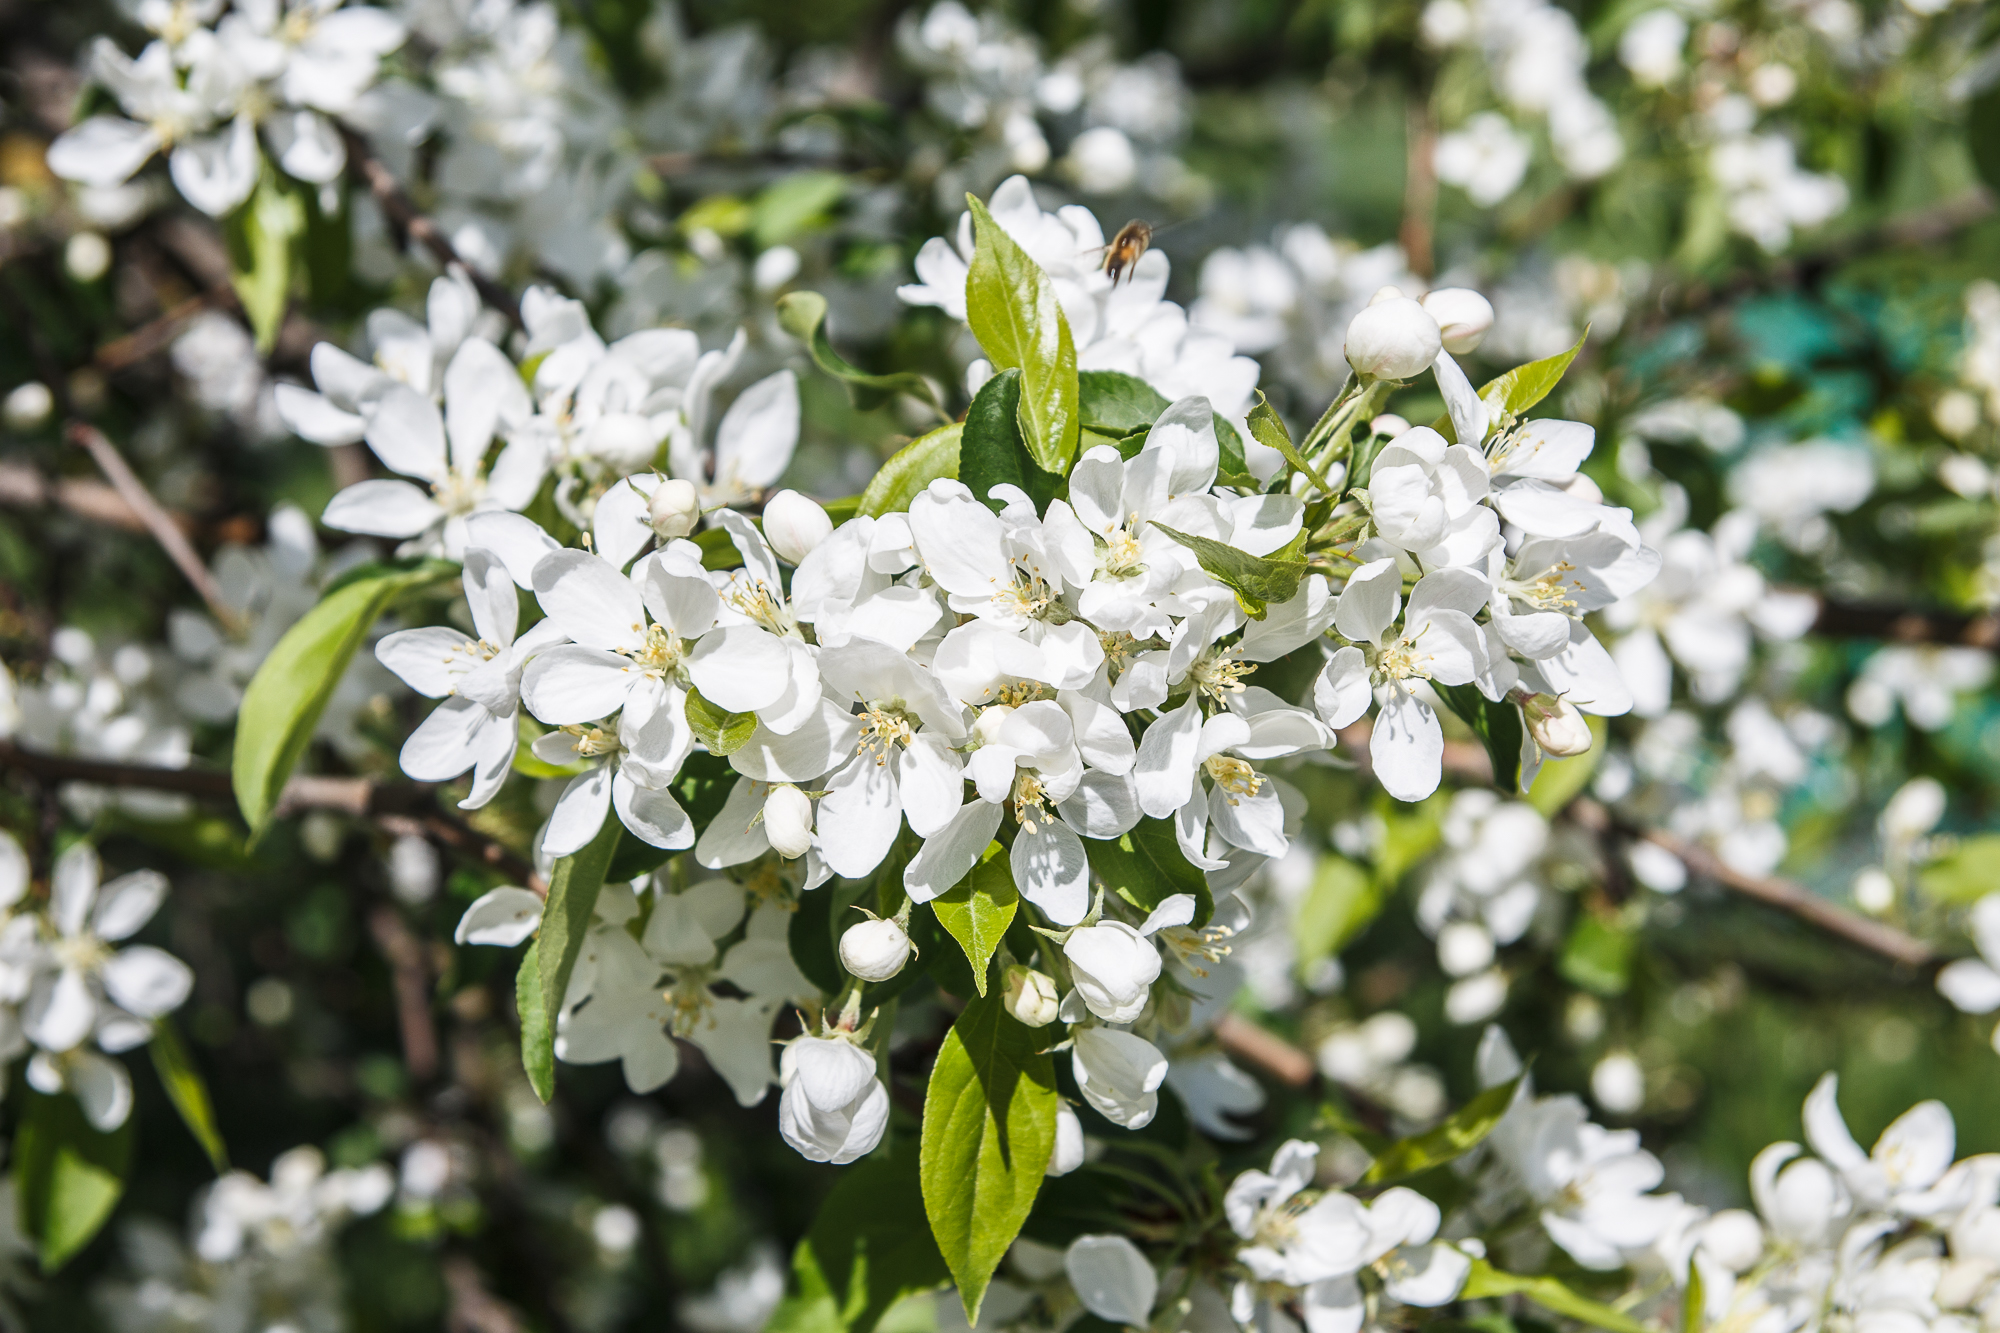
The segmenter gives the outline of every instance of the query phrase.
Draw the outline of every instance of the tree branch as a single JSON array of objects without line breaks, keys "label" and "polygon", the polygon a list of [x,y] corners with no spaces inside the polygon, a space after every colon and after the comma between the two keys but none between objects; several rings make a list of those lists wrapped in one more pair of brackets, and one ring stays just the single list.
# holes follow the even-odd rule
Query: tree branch
[{"label": "tree branch", "polygon": [[503,313],[517,327],[521,322],[519,307],[511,293],[467,264],[432,218],[420,211],[389,169],[374,155],[363,137],[343,125],[341,129],[350,173],[369,190],[396,235],[423,245],[443,267],[462,266],[486,304]]},{"label": "tree branch", "polygon": [[381,902],[368,915],[369,930],[391,970],[401,1039],[407,1068],[414,1083],[427,1084],[436,1074],[438,1066],[438,1040],[430,1009],[429,980],[422,944],[412,933],[396,906]]},{"label": "tree branch", "polygon": [[1822,637],[1870,639],[1909,644],[1962,645],[2000,652],[2000,619],[1992,615],[1919,610],[1890,604],[1848,602],[1822,598],[1817,616],[1809,632]]},{"label": "tree branch", "polygon": [[72,420],[65,429],[70,441],[89,451],[109,482],[207,604],[212,615],[228,632],[237,633],[242,627],[241,615],[225,600],[219,585],[170,514],[156,501],[108,438],[89,424]]},{"label": "tree branch", "polygon": [[1939,956],[1929,944],[1894,927],[1850,911],[1815,894],[1803,886],[1784,879],[1752,875],[1738,871],[1700,845],[1661,830],[1639,828],[1623,821],[1590,797],[1579,797],[1572,805],[1584,827],[1613,829],[1628,839],[1649,842],[1673,854],[1692,873],[1742,895],[1777,908],[1838,937],[1905,967],[1920,968],[1939,962]]}]

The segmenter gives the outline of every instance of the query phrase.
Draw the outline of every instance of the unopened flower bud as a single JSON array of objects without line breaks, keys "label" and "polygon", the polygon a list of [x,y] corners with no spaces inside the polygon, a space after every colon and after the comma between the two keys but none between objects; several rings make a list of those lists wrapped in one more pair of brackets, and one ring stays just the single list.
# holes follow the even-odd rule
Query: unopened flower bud
[{"label": "unopened flower bud", "polygon": [[1435,289],[1423,298],[1422,306],[1440,326],[1443,348],[1455,356],[1475,351],[1494,322],[1494,310],[1486,298],[1478,292],[1464,288]]},{"label": "unopened flower bud", "polygon": [[1582,754],[1589,750],[1594,740],[1583,715],[1565,700],[1557,696],[1538,693],[1525,696],[1520,703],[1529,732],[1538,746],[1552,758],[1564,758]]},{"label": "unopened flower bud", "polygon": [[789,859],[803,855],[810,848],[814,819],[812,802],[796,785],[782,784],[774,788],[767,797],[763,809],[763,819],[766,835],[772,846],[782,857]]},{"label": "unopened flower bud", "polygon": [[1413,377],[1434,363],[1443,342],[1437,321],[1417,302],[1399,294],[1381,299],[1358,313],[1348,325],[1344,351],[1349,362],[1359,374],[1381,379],[1402,380]]},{"label": "unopened flower bud", "polygon": [[861,980],[872,983],[887,981],[901,971],[911,955],[912,945],[904,928],[892,919],[872,918],[850,927],[843,932],[839,945],[840,958],[847,971]]},{"label": "unopened flower bud", "polygon": [[1056,1020],[1060,1007],[1054,981],[1049,976],[1017,963],[1007,969],[1004,978],[1004,1001],[1007,1011],[1023,1025],[1033,1028],[1043,1027]]},{"label": "unopened flower bud", "polygon": [[648,513],[649,523],[661,538],[669,540],[685,537],[693,531],[700,518],[700,498],[692,482],[679,479],[665,479],[660,482],[651,496]]},{"label": "unopened flower bud", "polygon": [[822,505],[788,488],[772,496],[766,504],[763,516],[763,530],[765,538],[780,559],[794,566],[801,564],[807,555],[832,534],[833,524]]}]

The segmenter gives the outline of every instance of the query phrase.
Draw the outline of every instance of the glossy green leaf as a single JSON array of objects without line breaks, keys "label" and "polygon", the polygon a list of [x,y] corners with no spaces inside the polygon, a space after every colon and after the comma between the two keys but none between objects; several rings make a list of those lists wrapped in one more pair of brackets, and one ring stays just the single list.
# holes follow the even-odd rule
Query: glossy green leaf
[{"label": "glossy green leaf", "polygon": [[1951,850],[1923,867],[1917,874],[1917,885],[1925,895],[1943,903],[1968,904],[2000,888],[2000,832],[1965,837]]},{"label": "glossy green leaf", "polygon": [[1467,1300],[1518,1295],[1552,1312],[1612,1333],[1654,1333],[1645,1324],[1616,1309],[1578,1294],[1554,1277],[1517,1275],[1496,1270],[1486,1260],[1474,1258],[1468,1279],[1458,1299]]},{"label": "glossy green leaf", "polygon": [[1564,978],[1580,988],[1605,997],[1621,994],[1629,987],[1635,941],[1631,932],[1621,929],[1589,911],[1579,915],[1558,960],[1558,970]]},{"label": "glossy green leaf", "polygon": [[231,769],[233,790],[254,841],[264,831],[287,781],[306,750],[322,712],[355,653],[376,621],[405,593],[457,573],[459,566],[436,559],[364,565],[341,578],[278,642],[252,678],[239,709]]},{"label": "glossy green leaf", "polygon": [[703,697],[698,690],[690,688],[686,694],[685,715],[691,728],[712,754],[723,757],[733,754],[749,741],[758,724],[755,713],[733,713],[718,707]]},{"label": "glossy green leaf", "polygon": [[1451,1161],[1475,1147],[1489,1135],[1511,1107],[1522,1076],[1483,1091],[1445,1121],[1423,1133],[1397,1141],[1380,1152],[1364,1177],[1363,1184],[1382,1185],[1402,1180]]},{"label": "glossy green leaf", "polygon": [[1252,435],[1258,442],[1280,453],[1291,466],[1312,479],[1326,496],[1335,494],[1335,490],[1321,474],[1296,449],[1282,420],[1270,406],[1264,394],[1259,389],[1256,393],[1257,402],[1248,415],[1247,422]]},{"label": "glossy green leaf", "polygon": [[828,304],[821,294],[808,291],[788,293],[777,301],[780,325],[786,332],[804,342],[817,368],[844,384],[854,407],[865,411],[879,406],[897,393],[907,394],[943,411],[930,380],[913,372],[874,374],[855,367],[835,352],[826,329]]},{"label": "glossy green leaf", "polygon": [[997,841],[991,843],[973,869],[954,888],[932,901],[936,918],[964,950],[979,996],[987,993],[987,976],[991,959],[1018,910],[1019,896],[1015,886],[1006,849]]},{"label": "glossy green leaf", "polygon": [[1297,947],[1299,968],[1306,969],[1326,958],[1335,956],[1374,921],[1386,900],[1382,889],[1362,866],[1330,852],[1320,858],[1311,887],[1299,904],[1292,928]]},{"label": "glossy green leaf", "polygon": [[1206,924],[1213,910],[1213,900],[1205,874],[1189,862],[1181,850],[1170,821],[1144,817],[1132,830],[1115,840],[1084,840],[1093,875],[1109,890],[1142,911],[1150,912],[1168,897],[1181,893],[1191,894],[1196,899],[1196,912],[1192,923],[1196,928]]},{"label": "glossy green leaf", "polygon": [[[533,1080],[537,1068],[548,1068],[549,1091],[538,1085],[535,1089],[544,1101],[553,1093],[552,1044],[558,1015],[591,921],[594,907],[622,835],[622,825],[614,813],[608,811],[602,827],[594,839],[577,853],[558,860],[551,874],[549,890],[532,956],[536,964],[536,981],[530,996],[524,981],[517,977],[517,1003],[524,999],[538,1004],[539,1022],[531,1027],[527,1013],[522,1014],[523,1061]],[[551,1055],[529,1047],[531,1032],[536,1043],[548,1043]]]},{"label": "glossy green leaf", "polygon": [[1154,526],[1194,552],[1201,567],[1234,592],[1243,611],[1253,619],[1263,620],[1270,605],[1288,602],[1295,596],[1308,568],[1304,560],[1259,557],[1214,539],[1183,533],[1156,522]]},{"label": "glossy green leaf", "polygon": [[998,372],[979,389],[967,412],[960,441],[958,479],[995,513],[1005,508],[1005,502],[992,496],[991,488],[1004,484],[1018,487],[1032,498],[1039,513],[1063,490],[1064,479],[1039,468],[1028,454],[1019,423],[1021,372],[1015,368]]},{"label": "glossy green leaf", "polygon": [[1044,1035],[1017,1022],[996,996],[972,1001],[959,1016],[938,1054],[926,1094],[920,1144],[920,1171],[925,1212],[942,1257],[957,1284],[968,1322],[976,1325],[979,1309],[995,1268],[1020,1231],[1038,1193],[1053,1150],[1058,1097],[1051,1057],[1038,1049]]},{"label": "glossy green leaf", "polygon": [[796,1288],[766,1325],[766,1333],[865,1333],[876,1328],[889,1308],[906,1295],[938,1289],[952,1278],[925,1216],[917,1154],[902,1147],[888,1155],[874,1155],[844,1170],[794,1254],[792,1267]]},{"label": "glossy green leaf", "polygon": [[1218,445],[1218,466],[1216,479],[1218,483],[1253,490],[1259,488],[1256,480],[1249,472],[1242,439],[1232,423],[1219,414],[1214,414],[1213,423]]},{"label": "glossy green leaf", "polygon": [[218,1173],[228,1170],[227,1151],[217,1124],[212,1101],[205,1083],[177,1029],[168,1017],[155,1020],[152,1039],[148,1047],[155,1069],[171,1103]]},{"label": "glossy green leaf", "polygon": [[1100,370],[1081,370],[1079,374],[1080,413],[1082,425],[1104,435],[1121,437],[1151,425],[1170,404],[1167,399],[1143,380],[1123,372]]},{"label": "glossy green leaf", "polygon": [[976,249],[967,281],[968,324],[996,369],[1019,368],[1022,372],[1020,417],[1022,434],[1030,457],[1045,471],[1066,477],[1077,450],[1080,426],[1078,369],[1072,334],[1048,276],[993,219],[982,201],[967,195],[975,225]]},{"label": "glossy green leaf", "polygon": [[750,224],[757,246],[761,249],[782,243],[824,220],[825,216],[845,195],[848,182],[844,176],[832,172],[795,171],[781,177],[759,193],[751,205]]},{"label": "glossy green leaf", "polygon": [[1433,687],[1454,713],[1470,727],[1486,749],[1494,773],[1493,786],[1510,796],[1518,794],[1522,743],[1525,732],[1519,707],[1509,700],[1490,701],[1473,685],[1444,685],[1433,682]]},{"label": "glossy green leaf", "polygon": [[102,1133],[89,1123],[76,1099],[67,1093],[49,1096],[24,1088],[20,1118],[12,1150],[12,1177],[20,1229],[36,1246],[42,1271],[52,1275],[88,1244],[108,1220],[124,1190],[130,1169],[136,1124],[132,1115],[116,1130]]},{"label": "glossy green leaf", "polygon": [[1503,411],[1519,417],[1546,397],[1556,386],[1589,337],[1587,328],[1573,346],[1563,352],[1515,367],[1483,385],[1479,391],[1490,412],[1496,415]]},{"label": "glossy green leaf", "polygon": [[886,461],[871,480],[862,495],[857,514],[876,518],[886,513],[906,511],[912,499],[934,480],[941,478],[957,479],[963,424],[953,422],[916,439]]},{"label": "glossy green leaf", "polygon": [[267,356],[274,346],[287,309],[292,286],[294,249],[307,227],[306,207],[294,188],[267,170],[251,198],[230,221],[231,283],[254,332],[258,353]]}]

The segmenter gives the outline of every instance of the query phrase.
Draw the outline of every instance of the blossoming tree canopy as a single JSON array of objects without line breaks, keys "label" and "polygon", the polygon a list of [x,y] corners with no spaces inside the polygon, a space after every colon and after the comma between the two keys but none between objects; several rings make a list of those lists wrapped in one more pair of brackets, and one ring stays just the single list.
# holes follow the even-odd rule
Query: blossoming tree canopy
[{"label": "blossoming tree canopy", "polygon": [[1327,6],[552,4],[539,0],[83,0],[11,13],[0,179],[0,1059],[0,1325],[139,1333],[687,1328],[694,1333],[1465,1333],[1974,1333],[2000,1322],[2000,1118],[1988,1096],[2000,1009],[2000,628],[2000,27],[1966,0],[1604,6],[1477,0]]}]

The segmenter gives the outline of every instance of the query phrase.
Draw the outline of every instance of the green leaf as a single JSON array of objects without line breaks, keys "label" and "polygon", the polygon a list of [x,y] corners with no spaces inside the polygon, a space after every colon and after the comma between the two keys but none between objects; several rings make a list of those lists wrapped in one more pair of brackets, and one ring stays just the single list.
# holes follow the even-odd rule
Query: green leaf
[{"label": "green leaf", "polygon": [[1079,371],[1079,399],[1082,424],[1104,435],[1121,437],[1150,426],[1169,405],[1169,401],[1143,380],[1123,372],[1099,370]]},{"label": "green leaf", "polygon": [[723,757],[733,754],[749,741],[757,726],[755,713],[733,713],[720,708],[704,698],[697,689],[690,688],[686,694],[685,715],[691,728],[712,754]]},{"label": "green leaf", "polygon": [[1362,1181],[1366,1185],[1382,1185],[1402,1180],[1453,1160],[1478,1145],[1492,1132],[1511,1106],[1523,1074],[1508,1082],[1485,1090],[1442,1123],[1423,1133],[1395,1142],[1379,1153]]},{"label": "green leaf", "polygon": [[996,369],[1019,368],[1022,372],[1021,430],[1030,456],[1042,470],[1066,477],[1077,450],[1080,426],[1078,370],[1074,342],[1051,281],[1041,269],[993,219],[982,202],[968,194],[975,225],[976,247],[967,282],[968,323]]},{"label": "green leaf", "polygon": [[540,943],[534,940],[523,956],[516,976],[517,1010],[520,1019],[523,1067],[532,1088],[543,1103],[548,1103],[554,1095],[554,1031],[548,1011],[542,1002]]},{"label": "green leaf", "polygon": [[1632,934],[1609,923],[1593,913],[1585,912],[1580,915],[1567,940],[1558,962],[1558,970],[1563,977],[1580,988],[1605,997],[1616,996],[1628,989],[1635,942]]},{"label": "green leaf", "polygon": [[1554,389],[1587,340],[1587,328],[1573,346],[1564,352],[1515,367],[1483,385],[1480,390],[1480,396],[1495,417],[1502,411],[1518,417],[1537,404]]},{"label": "green leaf", "polygon": [[1085,839],[1090,868],[1106,888],[1143,912],[1151,912],[1165,899],[1179,893],[1191,894],[1197,902],[1192,926],[1205,926],[1213,911],[1213,898],[1204,874],[1185,859],[1170,821],[1144,817],[1134,828],[1116,840]]},{"label": "green leaf", "polygon": [[1183,533],[1154,521],[1154,526],[1194,552],[1202,568],[1232,589],[1245,613],[1253,619],[1262,620],[1265,616],[1269,605],[1286,603],[1295,596],[1308,567],[1304,560],[1261,558],[1214,539]]},{"label": "green leaf", "polygon": [[1336,496],[1338,491],[1296,449],[1282,420],[1270,406],[1262,390],[1256,391],[1257,403],[1248,415],[1247,422],[1253,437],[1260,443],[1280,453],[1291,466],[1312,479],[1325,496]]},{"label": "green leaf", "polygon": [[917,1154],[905,1150],[866,1158],[843,1172],[793,1255],[793,1273],[799,1290],[779,1307],[765,1333],[869,1333],[896,1301],[909,1294],[932,1290],[950,1281],[951,1273],[931,1234],[925,1214]]},{"label": "green leaf", "polygon": [[1681,1295],[1682,1307],[1680,1325],[1681,1333],[1701,1333],[1704,1323],[1705,1292],[1699,1266],[1690,1255],[1686,1280]]},{"label": "green leaf", "polygon": [[1917,885],[1923,893],[1940,902],[1955,904],[1971,903],[2000,887],[2000,834],[1982,834],[1964,838],[1950,851],[1926,865],[1917,873]]},{"label": "green leaf", "polygon": [[906,511],[912,499],[926,488],[932,480],[943,478],[957,479],[963,424],[953,422],[916,439],[885,462],[864,490],[857,512],[862,516],[876,517],[892,512]]},{"label": "green leaf", "polygon": [[1248,470],[1243,442],[1233,424],[1219,414],[1213,414],[1213,423],[1218,445],[1218,467],[1216,479],[1218,483],[1253,490],[1258,488],[1258,483]]},{"label": "green leaf", "polygon": [[1020,1231],[1042,1183],[1054,1144],[1057,1095],[1051,1057],[1037,1050],[1041,1036],[1007,1014],[998,996],[972,1001],[959,1016],[937,1057],[926,1095],[920,1142],[922,1195],[934,1238],[960,1293],[968,1322],[976,1325],[980,1306],[995,1268]]},{"label": "green leaf", "polygon": [[204,1081],[171,1019],[163,1016],[155,1021],[149,1049],[156,1071],[169,1098],[190,1132],[203,1149],[218,1175],[228,1169],[227,1151],[217,1125],[212,1102]]},{"label": "green leaf", "polygon": [[[579,851],[556,861],[532,957],[536,963],[536,979],[531,996],[525,979],[517,977],[517,1003],[527,999],[539,1005],[539,1024],[531,1027],[527,1013],[522,1014],[523,1062],[533,1081],[537,1067],[547,1066],[551,1092],[553,1082],[552,1047],[557,1017],[588,930],[596,901],[623,831],[618,817],[608,810],[603,825],[594,839]],[[550,1055],[529,1047],[531,1030],[536,1044],[547,1043]],[[538,1085],[536,1091],[547,1102],[548,1094]]]},{"label": "green leaf", "polygon": [[231,283],[254,331],[257,350],[263,356],[271,351],[284,318],[292,286],[293,244],[305,233],[307,222],[305,206],[295,189],[267,170],[248,203],[231,219]]},{"label": "green leaf", "polygon": [[85,1246],[105,1224],[123,1192],[131,1162],[136,1120],[129,1115],[122,1126],[106,1134],[90,1125],[76,1099],[67,1093],[50,1096],[24,1089],[24,1103],[13,1147],[12,1178],[21,1232],[36,1243],[42,1272],[52,1275]]},{"label": "green leaf", "polygon": [[362,565],[331,586],[319,602],[285,633],[258,669],[240,704],[231,768],[233,790],[254,842],[263,833],[286,783],[309,744],[323,710],[368,631],[401,595],[459,572],[456,564],[435,560]]},{"label": "green leaf", "polygon": [[534,779],[570,778],[588,771],[590,765],[585,759],[566,764],[552,764],[535,756],[531,748],[534,741],[545,733],[544,728],[534,722],[524,708],[517,711],[517,745],[511,767],[516,772]]},{"label": "green leaf", "polygon": [[998,372],[982,386],[968,409],[959,446],[959,480],[996,514],[1006,507],[1004,501],[991,497],[991,488],[1004,483],[1018,487],[1032,498],[1040,512],[1064,490],[1064,478],[1042,470],[1029,455],[1020,431],[1019,418],[1021,372],[1015,368]]},{"label": "green leaf", "polygon": [[1325,958],[1337,955],[1375,919],[1386,901],[1383,890],[1362,867],[1341,856],[1329,853],[1321,857],[1312,885],[1297,909],[1292,932],[1297,945],[1299,967],[1305,970]]},{"label": "green leaf", "polygon": [[865,411],[879,406],[897,393],[907,394],[943,411],[930,380],[913,372],[874,374],[855,367],[835,351],[826,330],[827,303],[821,293],[802,291],[787,294],[777,301],[780,325],[785,331],[805,343],[814,363],[826,374],[844,383],[854,408]]},{"label": "green leaf", "polygon": [[1506,698],[1496,702],[1488,699],[1473,685],[1443,685],[1433,682],[1433,687],[1456,715],[1470,727],[1485,747],[1494,773],[1493,786],[1510,795],[1518,794],[1522,743],[1525,734],[1519,707]]},{"label": "green leaf", "polygon": [[760,192],[751,206],[751,226],[757,246],[761,249],[784,242],[817,223],[846,193],[847,179],[838,173],[803,171],[783,176]]},{"label": "green leaf", "polygon": [[977,864],[953,889],[935,899],[932,905],[938,920],[964,950],[979,996],[987,994],[987,975],[991,959],[1017,912],[1019,897],[1013,878],[1006,849],[997,841],[991,843]]},{"label": "green leaf", "polygon": [[1595,769],[1598,757],[1604,752],[1608,737],[1608,725],[1604,719],[1593,715],[1585,718],[1593,736],[1592,748],[1584,754],[1560,760],[1546,758],[1527,792],[1527,800],[1546,817],[1552,818],[1569,804],[1586,786]]},{"label": "green leaf", "polygon": [[1475,1258],[1465,1286],[1458,1297],[1464,1300],[1520,1295],[1545,1309],[1612,1333],[1652,1333],[1645,1324],[1609,1306],[1580,1295],[1554,1277],[1516,1275],[1494,1269],[1486,1260]]}]

